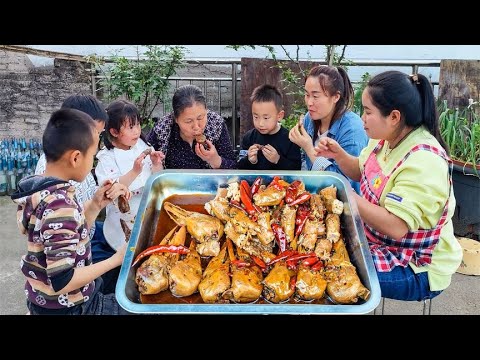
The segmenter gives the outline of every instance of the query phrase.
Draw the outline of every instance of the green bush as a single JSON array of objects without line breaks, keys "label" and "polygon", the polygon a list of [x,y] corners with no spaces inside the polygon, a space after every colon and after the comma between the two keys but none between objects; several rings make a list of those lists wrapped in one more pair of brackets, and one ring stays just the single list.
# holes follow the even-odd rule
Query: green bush
[{"label": "green bush", "polygon": [[144,126],[151,126],[152,121],[151,117],[156,106],[163,101],[169,90],[169,78],[174,75],[178,69],[185,66],[184,58],[187,50],[182,46],[158,45],[144,45],[147,51],[141,52],[139,46],[136,46],[137,55],[135,59],[131,59],[115,54],[110,57],[111,63],[106,64],[105,59],[94,56],[89,56],[90,62],[94,64],[99,72],[103,75],[100,81],[100,90],[104,92],[104,96],[109,100],[113,100],[122,97],[134,103],[137,107],[144,122]]},{"label": "green bush", "polygon": [[[459,161],[476,165],[480,165],[480,117],[476,114],[475,110],[479,103],[471,101],[469,106],[463,109],[449,109],[446,99],[439,105],[439,122],[441,134],[446,143],[449,148],[451,158]],[[479,175],[475,167],[473,167],[475,174]]]}]

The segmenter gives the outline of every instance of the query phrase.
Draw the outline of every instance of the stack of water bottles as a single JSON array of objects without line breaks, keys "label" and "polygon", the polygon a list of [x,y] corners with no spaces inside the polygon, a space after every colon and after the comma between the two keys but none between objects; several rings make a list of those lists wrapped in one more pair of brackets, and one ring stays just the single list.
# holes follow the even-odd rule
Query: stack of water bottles
[{"label": "stack of water bottles", "polygon": [[20,139],[12,138],[10,139],[3,139],[0,143],[0,196],[11,195],[17,188],[17,184],[23,177],[34,174],[37,163],[42,151],[42,145],[40,141],[33,138],[27,141],[24,137]]}]

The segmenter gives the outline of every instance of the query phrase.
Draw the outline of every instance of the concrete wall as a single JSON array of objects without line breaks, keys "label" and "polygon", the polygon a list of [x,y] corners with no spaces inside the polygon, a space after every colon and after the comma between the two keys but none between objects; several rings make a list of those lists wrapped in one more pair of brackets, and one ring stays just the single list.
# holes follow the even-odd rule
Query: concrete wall
[{"label": "concrete wall", "polygon": [[10,52],[0,51],[0,139],[14,137],[35,138],[40,139],[47,122],[52,112],[58,108],[67,96],[78,93],[91,93],[91,79],[84,63],[73,61],[55,59],[53,66],[45,67],[34,67],[26,55]]},{"label": "concrete wall", "polygon": [[[70,95],[78,93],[91,93],[91,77],[85,63],[74,61],[55,59],[52,66],[34,66],[27,55],[0,50],[0,139],[15,137],[40,139],[50,116],[54,110],[58,109],[65,98]],[[165,103],[159,103],[155,109],[152,117],[160,117],[171,111],[171,101],[174,91],[179,86],[191,83],[200,87],[206,96],[208,108],[219,113],[225,118],[231,134],[233,135],[232,106],[232,81],[211,80],[214,78],[230,78],[232,73],[232,66],[220,65],[190,65],[177,71],[176,78],[198,78],[202,80],[171,80],[171,89],[165,99]],[[239,117],[240,101],[240,87],[237,83],[237,122]],[[96,94],[107,106],[108,102],[100,91]],[[237,76],[240,76],[240,70],[238,65]]]}]

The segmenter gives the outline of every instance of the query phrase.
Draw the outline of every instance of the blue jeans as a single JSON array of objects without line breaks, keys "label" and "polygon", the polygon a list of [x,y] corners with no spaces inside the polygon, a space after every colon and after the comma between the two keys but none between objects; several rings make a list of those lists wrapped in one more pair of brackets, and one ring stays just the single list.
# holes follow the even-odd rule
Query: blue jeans
[{"label": "blue jeans", "polygon": [[92,262],[96,263],[111,257],[116,251],[110,247],[105,238],[103,231],[103,222],[97,221],[95,223],[95,232],[93,237],[91,240]]},{"label": "blue jeans", "polygon": [[[91,241],[92,255],[92,262],[95,263],[102,261],[111,257],[116,252],[107,242],[104,235],[103,230],[103,222],[95,221],[95,232],[93,237]],[[119,274],[120,266],[109,271],[102,275],[103,283],[103,288],[102,293],[107,294],[114,293]]]},{"label": "blue jeans", "polygon": [[427,299],[432,299],[438,295],[443,291],[431,291],[429,287],[428,274],[425,272],[415,274],[410,266],[404,267],[397,266],[389,272],[377,272],[380,284],[381,292],[381,296],[387,298],[408,301],[421,301]]}]

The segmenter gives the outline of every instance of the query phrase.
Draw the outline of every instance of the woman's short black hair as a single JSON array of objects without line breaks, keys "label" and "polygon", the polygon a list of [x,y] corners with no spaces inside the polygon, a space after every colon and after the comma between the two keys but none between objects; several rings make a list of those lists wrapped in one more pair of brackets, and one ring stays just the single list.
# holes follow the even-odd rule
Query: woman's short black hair
[{"label": "woman's short black hair", "polygon": [[175,118],[177,118],[182,114],[185,109],[193,106],[194,104],[199,103],[203,105],[207,108],[206,99],[200,88],[198,86],[190,84],[182,86],[176,89],[172,98],[172,107]]},{"label": "woman's short black hair", "polygon": [[47,162],[53,162],[60,159],[67,150],[78,150],[83,154],[85,154],[94,141],[93,134],[95,130],[95,123],[91,116],[79,110],[65,108],[55,111],[51,116],[44,131],[42,140],[43,148]]}]

